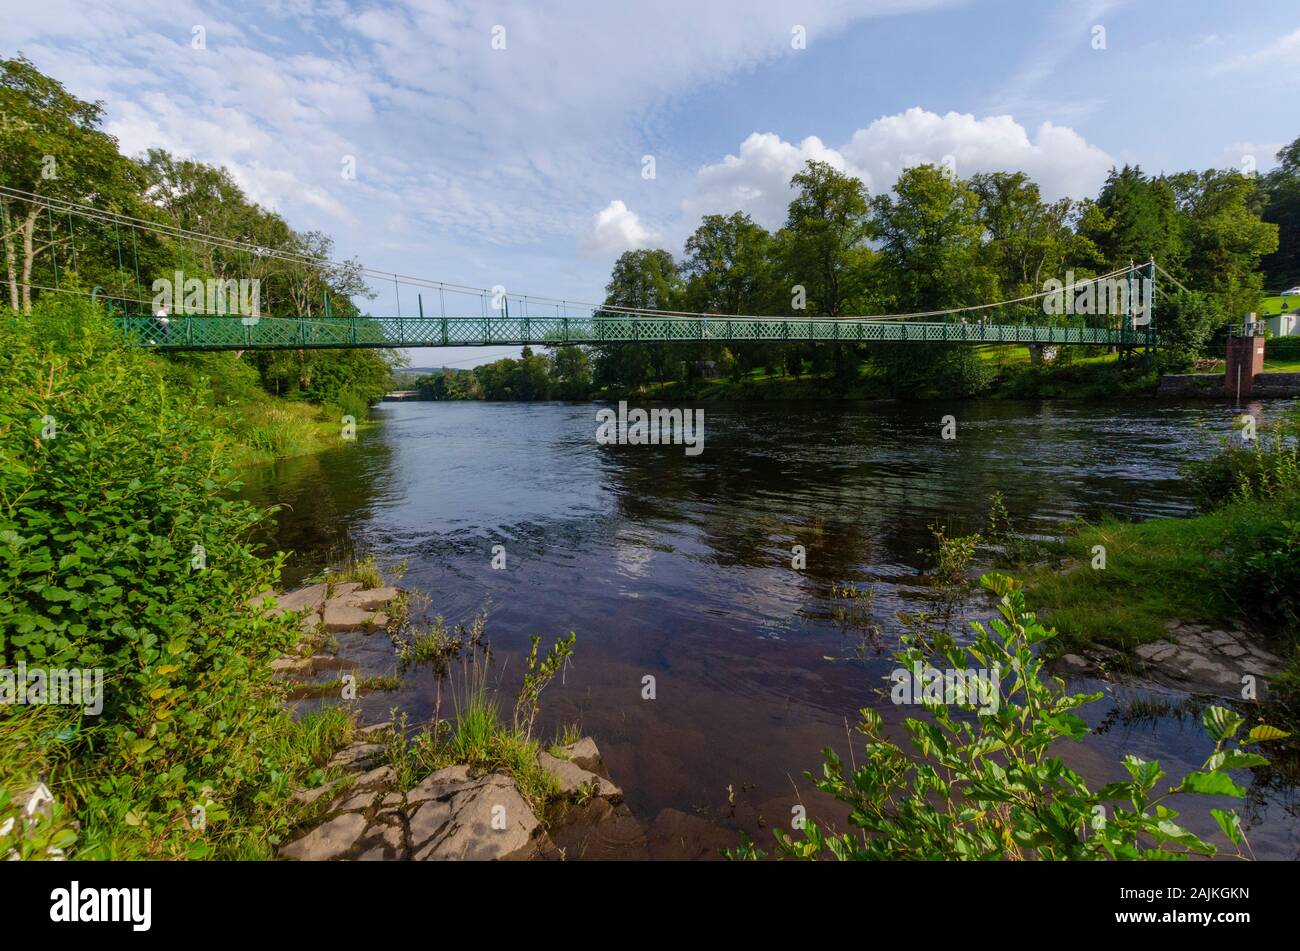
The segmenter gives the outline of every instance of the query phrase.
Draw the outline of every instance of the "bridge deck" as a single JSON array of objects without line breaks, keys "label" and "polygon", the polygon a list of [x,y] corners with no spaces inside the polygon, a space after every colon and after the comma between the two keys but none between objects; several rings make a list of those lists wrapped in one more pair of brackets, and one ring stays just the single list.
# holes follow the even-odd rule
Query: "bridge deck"
[{"label": "bridge deck", "polygon": [[728,318],[654,318],[634,316],[509,318],[499,317],[395,318],[384,317],[310,318],[211,316],[174,316],[166,324],[154,317],[118,317],[115,322],[138,345],[174,350],[449,347],[457,346],[595,344],[614,342],[711,340],[716,341],[888,341],[1156,346],[1159,340],[1150,325],[1136,329],[943,322],[920,323],[852,318],[838,319]]}]

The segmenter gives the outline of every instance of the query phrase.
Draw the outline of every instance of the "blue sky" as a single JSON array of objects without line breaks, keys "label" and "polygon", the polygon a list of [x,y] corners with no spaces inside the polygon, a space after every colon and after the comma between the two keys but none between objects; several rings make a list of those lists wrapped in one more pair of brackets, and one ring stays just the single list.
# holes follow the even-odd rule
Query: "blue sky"
[{"label": "blue sky", "polygon": [[[768,227],[781,223],[790,174],[809,158],[822,158],[863,177],[873,192],[887,191],[900,168],[949,156],[959,173],[1020,168],[1035,176],[1050,197],[1093,195],[1112,163],[1136,162],[1150,171],[1273,163],[1276,150],[1300,134],[1300,7],[1292,0],[1223,3],[1203,0],[907,0],[572,2],[214,3],[185,0],[0,0],[3,53],[23,52],[82,97],[105,100],[109,129],[131,155],[155,145],[229,167],[252,197],[282,212],[293,225],[334,234],[341,256],[358,256],[369,266],[458,283],[582,301],[599,300],[613,260],[630,246],[664,246],[676,253],[702,213],[744,209]],[[413,351],[417,365],[471,365],[504,351]],[[393,286],[376,283],[373,313],[395,313]],[[403,311],[413,310],[414,291],[403,290]],[[654,178],[643,176],[646,155],[654,157]]]}]

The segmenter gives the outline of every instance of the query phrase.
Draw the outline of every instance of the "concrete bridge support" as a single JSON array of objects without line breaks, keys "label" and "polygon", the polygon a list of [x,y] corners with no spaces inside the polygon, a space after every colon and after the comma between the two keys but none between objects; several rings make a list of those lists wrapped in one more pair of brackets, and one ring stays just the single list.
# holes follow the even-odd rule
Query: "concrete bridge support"
[{"label": "concrete bridge support", "polygon": [[1226,370],[1224,380],[1224,393],[1228,398],[1239,399],[1251,396],[1255,376],[1263,372],[1264,366],[1265,340],[1264,336],[1231,336],[1227,340]]}]

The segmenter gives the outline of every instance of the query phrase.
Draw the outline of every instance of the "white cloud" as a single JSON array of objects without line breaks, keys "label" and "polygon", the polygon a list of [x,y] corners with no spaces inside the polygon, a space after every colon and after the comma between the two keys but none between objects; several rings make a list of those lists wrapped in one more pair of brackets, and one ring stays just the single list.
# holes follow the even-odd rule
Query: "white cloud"
[{"label": "white cloud", "polygon": [[870,175],[880,190],[890,187],[904,168],[924,163],[941,164],[946,156],[954,157],[957,175],[966,179],[976,172],[1023,171],[1035,180],[1049,199],[1067,195],[1078,198],[1095,193],[1114,161],[1106,152],[1087,143],[1075,130],[1044,121],[1033,137],[1009,115],[999,115],[978,119],[970,114],[950,112],[942,116],[914,107],[900,114],[884,117],[855,132],[843,151],[850,163]]},{"label": "white cloud", "polygon": [[797,145],[785,141],[775,134],[754,132],[741,143],[738,155],[727,155],[720,163],[703,167],[697,174],[697,192],[683,203],[683,209],[692,222],[704,214],[743,211],[765,226],[775,227],[784,221],[791,196],[789,185],[791,177],[810,160],[826,162],[841,171],[850,171],[843,155],[814,136],[806,138]]},{"label": "white cloud", "polygon": [[[429,258],[451,247],[462,260],[469,245],[532,246],[585,235],[588,211],[629,188],[651,130],[661,130],[679,97],[777,59],[816,55],[818,45],[857,20],[957,5],[965,0],[832,0],[812,5],[796,0],[662,0],[653,7],[596,0],[570,0],[542,13],[531,0],[507,0],[489,5],[463,0],[398,0],[382,4],[315,4],[290,0],[259,7],[233,3],[218,16],[206,0],[50,0],[5,12],[5,46],[22,49],[79,95],[105,99],[112,127],[128,152],[158,146],[228,167],[256,199],[272,204],[298,227],[337,227],[338,221],[357,221],[363,230],[339,236],[342,249],[363,251],[385,240],[381,224],[396,212],[408,217],[413,232],[429,235]],[[807,28],[808,50],[794,51],[790,43],[793,23]],[[191,49],[190,24],[206,27],[207,50]],[[340,158],[357,158],[356,181],[340,179]],[[624,217],[611,233],[635,240],[640,232]],[[506,50],[492,49],[492,27],[505,26]],[[486,275],[448,273],[450,279],[483,280]]]},{"label": "white cloud", "polygon": [[1291,74],[1300,55],[1300,28],[1294,31],[1278,38],[1260,50],[1255,50],[1229,58],[1215,65],[1209,72],[1214,75],[1252,70],[1268,70],[1272,77],[1282,79]]},{"label": "white cloud", "polygon": [[623,200],[612,200],[606,207],[592,217],[587,231],[579,242],[580,251],[587,255],[618,255],[625,251],[650,246],[658,236],[643,224],[637,214],[628,208]]},{"label": "white cloud", "polygon": [[790,199],[789,178],[810,159],[821,160],[861,178],[873,194],[889,190],[903,169],[923,163],[940,164],[950,155],[960,176],[966,178],[977,172],[1022,171],[1038,182],[1046,198],[1093,195],[1115,161],[1104,151],[1089,144],[1073,129],[1044,122],[1033,137],[1009,115],[983,117],[951,112],[942,116],[918,107],[895,115],[883,117],[854,132],[847,144],[833,149],[814,136],[794,145],[771,133],[753,133],[741,144],[739,153],[698,171],[695,193],[683,203],[683,210],[693,219],[704,213],[743,210],[769,229],[782,225]]}]

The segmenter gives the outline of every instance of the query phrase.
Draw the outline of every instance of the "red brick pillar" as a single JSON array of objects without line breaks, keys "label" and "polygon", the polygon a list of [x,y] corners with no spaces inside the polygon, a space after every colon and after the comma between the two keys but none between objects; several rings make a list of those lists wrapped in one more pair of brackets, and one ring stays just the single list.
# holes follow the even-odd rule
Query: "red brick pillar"
[{"label": "red brick pillar", "polygon": [[1231,398],[1249,397],[1251,393],[1254,377],[1263,371],[1264,365],[1265,340],[1264,336],[1234,336],[1228,338],[1224,387],[1225,395]]}]

